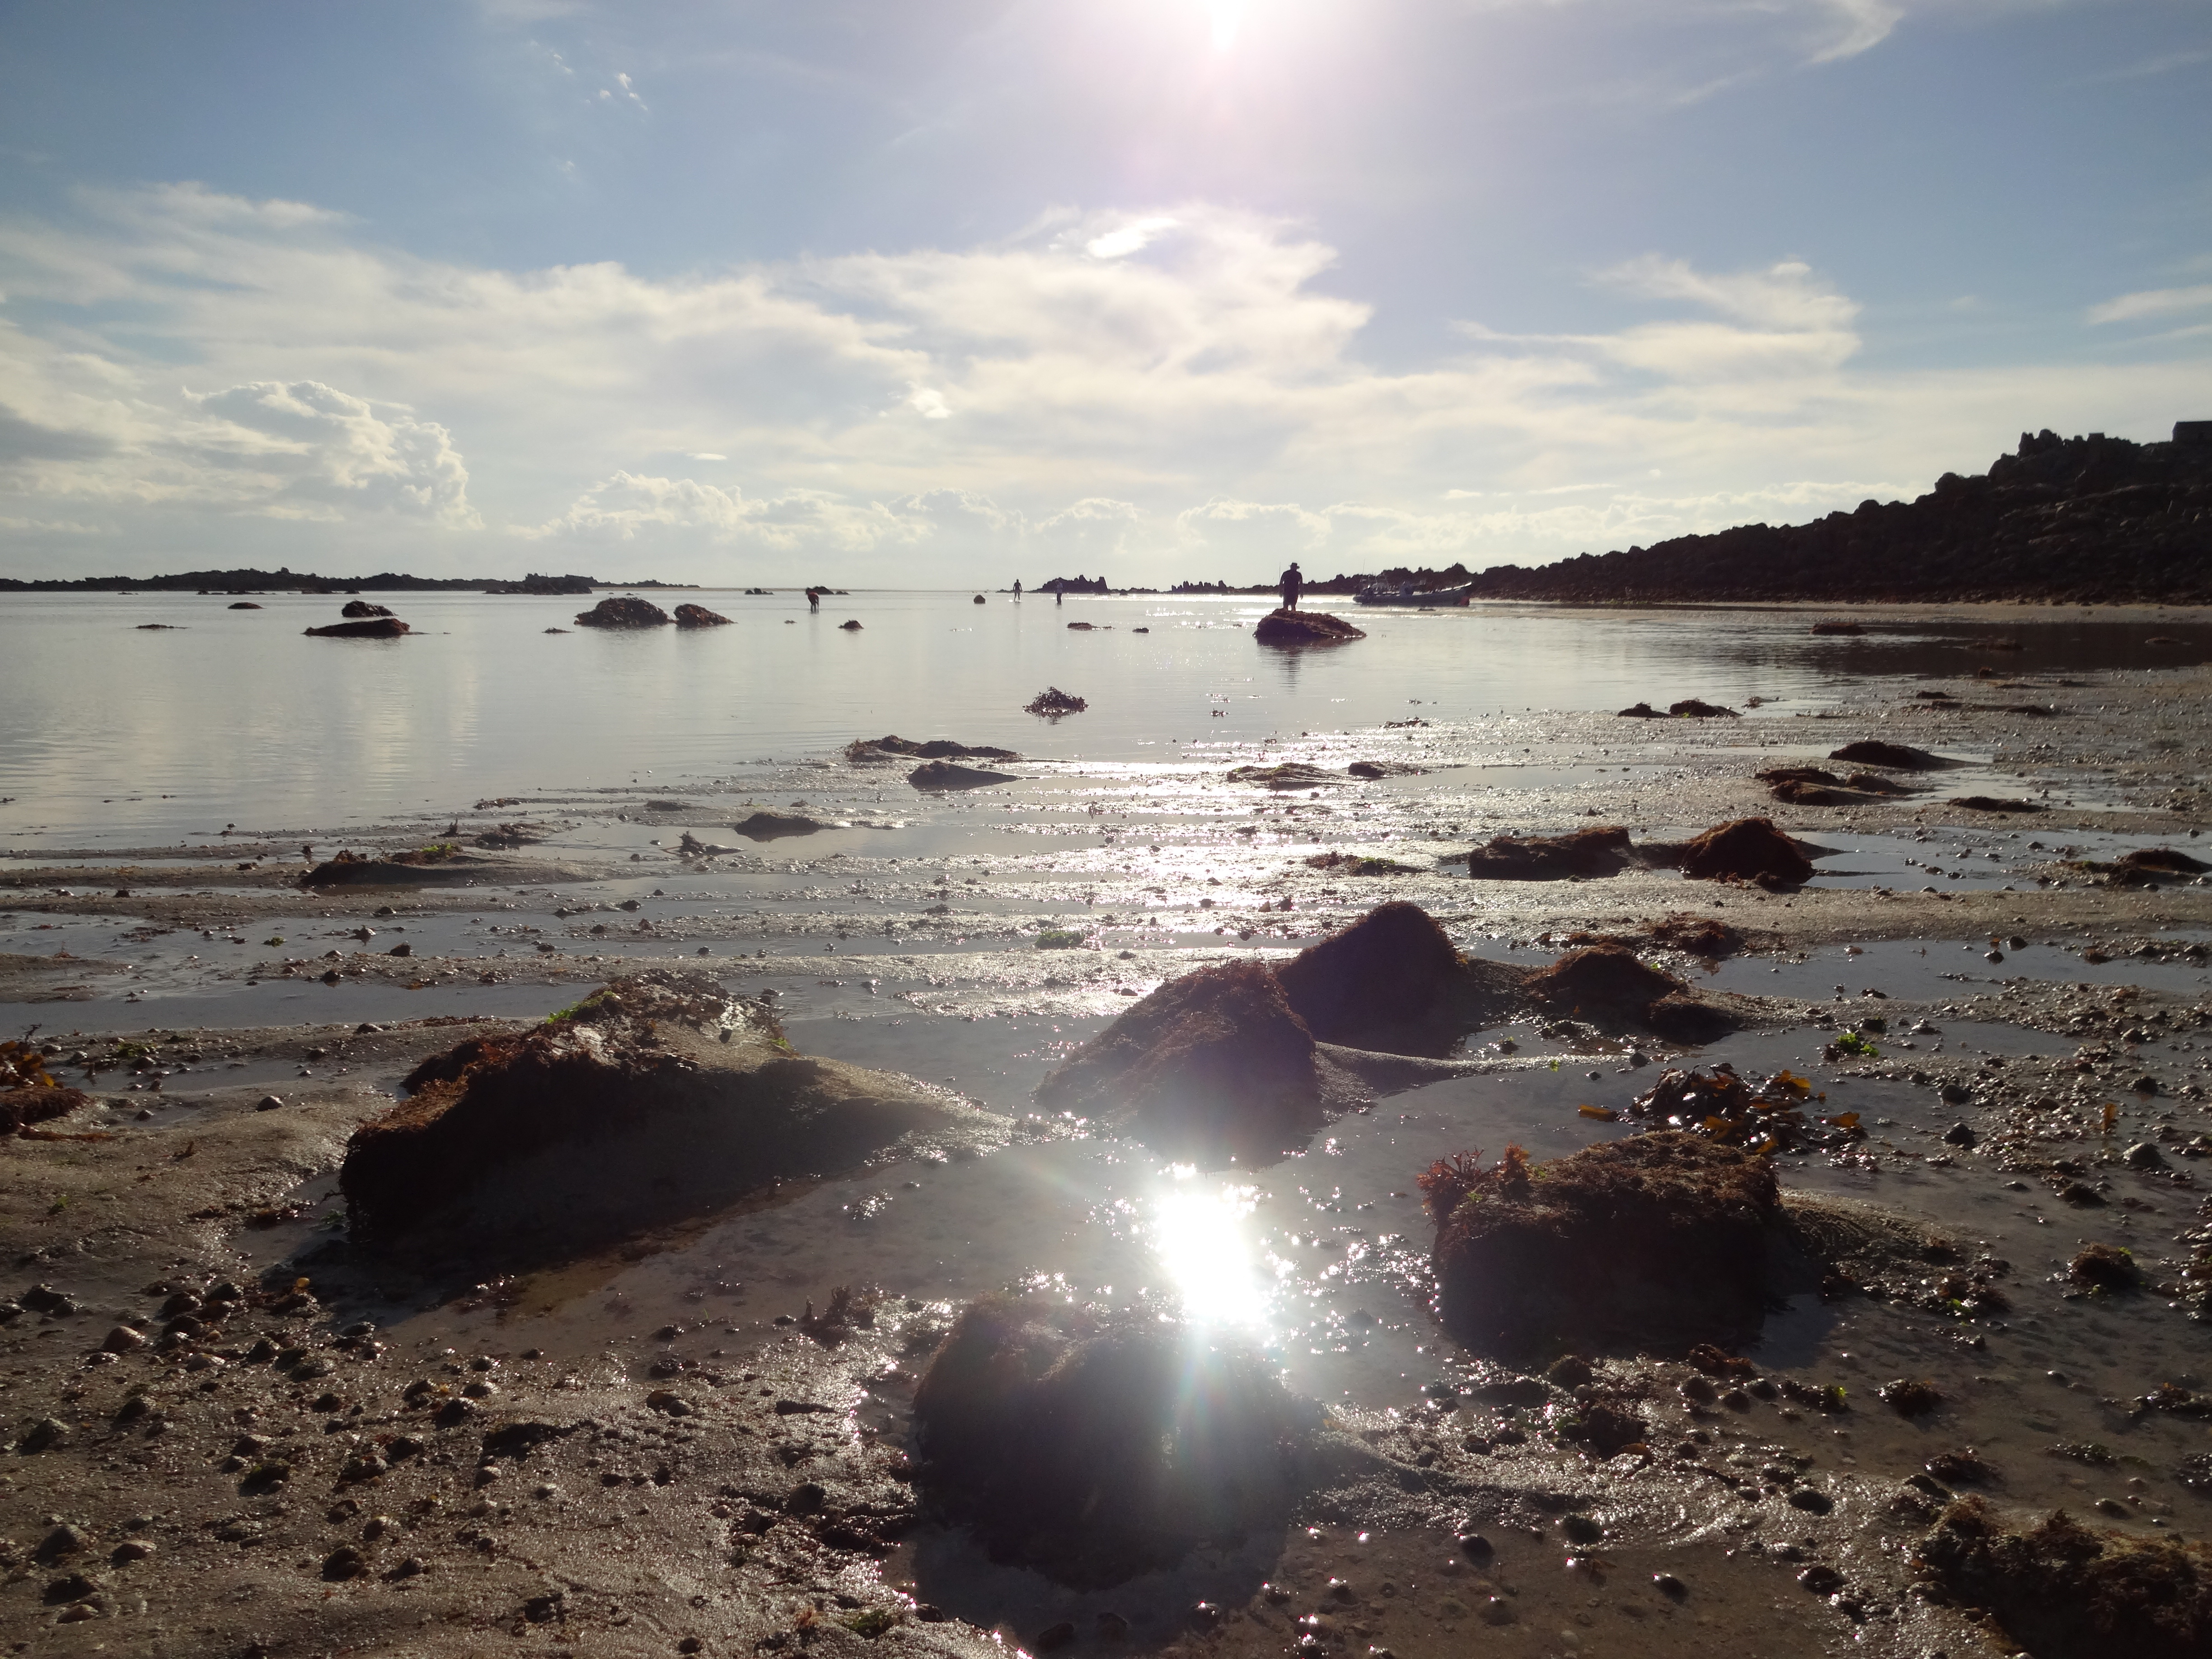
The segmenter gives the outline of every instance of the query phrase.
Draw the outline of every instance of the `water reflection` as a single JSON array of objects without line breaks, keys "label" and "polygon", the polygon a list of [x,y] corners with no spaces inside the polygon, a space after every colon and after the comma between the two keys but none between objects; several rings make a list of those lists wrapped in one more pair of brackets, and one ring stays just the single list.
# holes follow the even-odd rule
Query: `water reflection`
[{"label": "water reflection", "polygon": [[1164,1173],[1164,1189],[1152,1200],[1149,1238],[1169,1286],[1179,1299],[1185,1317],[1195,1327],[1234,1328],[1256,1334],[1267,1327],[1274,1297],[1273,1278],[1261,1261],[1250,1234],[1259,1190],[1251,1185],[1222,1184],[1203,1176],[1192,1165],[1172,1165]]}]

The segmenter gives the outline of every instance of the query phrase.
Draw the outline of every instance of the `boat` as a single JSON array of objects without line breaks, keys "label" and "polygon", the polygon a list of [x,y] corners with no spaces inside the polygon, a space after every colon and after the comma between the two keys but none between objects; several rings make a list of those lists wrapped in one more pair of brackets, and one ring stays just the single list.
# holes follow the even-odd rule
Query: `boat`
[{"label": "boat", "polygon": [[1474,592],[1474,583],[1453,588],[1419,590],[1408,583],[1389,587],[1372,584],[1356,592],[1354,602],[1364,605],[1404,605],[1428,608],[1466,605]]}]

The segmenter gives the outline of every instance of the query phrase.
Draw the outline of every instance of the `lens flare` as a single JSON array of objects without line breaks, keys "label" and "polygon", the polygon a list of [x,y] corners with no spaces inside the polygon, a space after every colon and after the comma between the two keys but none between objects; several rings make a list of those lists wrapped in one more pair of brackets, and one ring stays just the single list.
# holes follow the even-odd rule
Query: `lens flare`
[{"label": "lens flare", "polygon": [[1212,0],[1206,9],[1210,21],[1212,46],[1217,52],[1229,51],[1235,44],[1247,9],[1245,0]]},{"label": "lens flare", "polygon": [[1257,1190],[1249,1186],[1212,1186],[1198,1182],[1186,1165],[1169,1172],[1173,1186],[1153,1205],[1151,1240],[1164,1274],[1180,1298],[1186,1318],[1199,1325],[1255,1327],[1263,1322],[1271,1292],[1271,1278],[1262,1271],[1247,1231]]}]

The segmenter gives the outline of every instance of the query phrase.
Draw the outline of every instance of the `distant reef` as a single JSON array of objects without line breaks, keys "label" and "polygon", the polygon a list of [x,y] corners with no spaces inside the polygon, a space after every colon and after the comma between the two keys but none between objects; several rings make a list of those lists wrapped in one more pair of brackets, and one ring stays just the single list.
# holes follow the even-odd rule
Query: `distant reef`
[{"label": "distant reef", "polygon": [[600,588],[673,588],[696,586],[649,580],[611,581],[585,575],[550,576],[532,573],[518,580],[481,578],[436,579],[387,572],[365,576],[327,577],[281,568],[273,572],[252,568],[194,571],[142,577],[112,575],[68,580],[28,580],[0,577],[0,592],[89,591],[177,591],[225,595],[277,592],[337,594],[376,592],[447,591],[538,594],[578,594]]}]

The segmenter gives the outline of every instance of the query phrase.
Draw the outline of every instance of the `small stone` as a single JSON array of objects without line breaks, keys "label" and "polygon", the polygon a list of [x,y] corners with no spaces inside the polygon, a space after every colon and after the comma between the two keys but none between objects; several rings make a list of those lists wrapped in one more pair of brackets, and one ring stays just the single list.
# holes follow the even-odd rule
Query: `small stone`
[{"label": "small stone", "polygon": [[1834,1593],[1840,1589],[1843,1580],[1841,1574],[1832,1566],[1817,1563],[1805,1568],[1796,1577],[1799,1584],[1815,1595],[1825,1596]]},{"label": "small stone", "polygon": [[42,1561],[54,1561],[80,1553],[89,1546],[90,1539],[86,1532],[73,1524],[64,1522],[55,1526],[41,1541],[36,1552],[37,1559]]},{"label": "small stone", "polygon": [[155,1553],[156,1547],[149,1541],[139,1539],[128,1539],[118,1544],[111,1554],[110,1559],[113,1564],[119,1566],[147,1559]]},{"label": "small stone", "polygon": [[1832,1510],[1833,1502],[1826,1494],[1815,1488],[1808,1486],[1796,1489],[1790,1492],[1787,1500],[1790,1506],[1815,1515],[1826,1515]]},{"label": "small stone", "polygon": [[282,1109],[285,1103],[280,1097],[271,1094],[262,1097],[257,1102],[255,1109],[258,1111],[270,1111]]},{"label": "small stone", "polygon": [[1109,1610],[1101,1612],[1095,1621],[1096,1632],[1102,1640],[1118,1641],[1126,1638],[1129,1627],[1127,1620],[1118,1613]]},{"label": "small stone", "polygon": [[1976,1132],[1963,1121],[1954,1124],[1944,1132],[1942,1139],[1945,1144],[1971,1149],[1978,1142]]},{"label": "small stone", "polygon": [[1653,1576],[1654,1588],[1671,1600],[1680,1601],[1686,1599],[1688,1592],[1686,1584],[1674,1575],[1662,1573]]},{"label": "small stone", "polygon": [[1218,1605],[1209,1601],[1200,1601],[1192,1606],[1188,1613],[1188,1621],[1193,1626],[1203,1630],[1210,1630],[1218,1626],[1221,1619],[1221,1610]]},{"label": "small stone", "polygon": [[1478,1532],[1466,1532],[1459,1534],[1456,1540],[1462,1553],[1471,1559],[1479,1562],[1490,1560],[1495,1553],[1494,1547],[1487,1537]]},{"label": "small stone", "polygon": [[1561,1530],[1569,1541],[1579,1545],[1589,1545],[1599,1541],[1603,1534],[1603,1528],[1594,1518],[1582,1515],[1569,1515],[1561,1521]]},{"label": "small stone", "polygon": [[38,1420],[20,1437],[15,1449],[21,1453],[36,1453],[53,1449],[67,1443],[67,1427],[58,1419],[50,1417]]},{"label": "small stone", "polygon": [[2160,1149],[2150,1142],[2141,1142],[2127,1148],[2123,1158],[2129,1167],[2137,1170],[2152,1170],[2165,1167],[2166,1160]]},{"label": "small stone", "polygon": [[102,1348],[106,1352],[118,1354],[128,1352],[145,1345],[146,1339],[143,1334],[126,1325],[118,1324],[111,1330],[103,1340]]},{"label": "small stone", "polygon": [[368,1570],[367,1559],[357,1547],[346,1544],[332,1551],[325,1557],[322,1564],[321,1575],[326,1581],[343,1581],[359,1577]]}]

